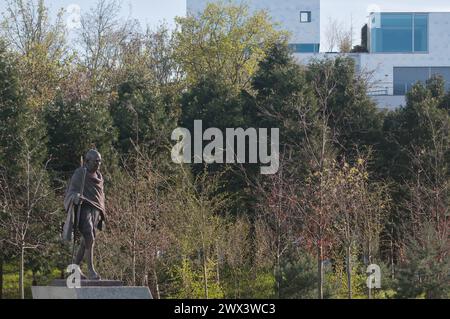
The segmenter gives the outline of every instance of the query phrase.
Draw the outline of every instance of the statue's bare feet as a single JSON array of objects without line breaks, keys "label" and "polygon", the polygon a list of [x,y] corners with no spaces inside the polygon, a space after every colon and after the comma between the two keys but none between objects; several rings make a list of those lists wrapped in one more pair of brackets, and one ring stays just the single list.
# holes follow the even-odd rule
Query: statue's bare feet
[{"label": "statue's bare feet", "polygon": [[99,274],[94,270],[90,270],[89,272],[88,279],[91,280],[101,280],[101,278]]}]

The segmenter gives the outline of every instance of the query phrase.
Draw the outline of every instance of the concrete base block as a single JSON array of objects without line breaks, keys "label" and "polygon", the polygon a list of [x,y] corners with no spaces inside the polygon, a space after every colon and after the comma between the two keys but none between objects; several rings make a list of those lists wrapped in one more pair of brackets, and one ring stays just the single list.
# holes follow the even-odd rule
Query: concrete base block
[{"label": "concrete base block", "polygon": [[131,287],[121,286],[121,282],[104,280],[98,281],[94,281],[82,280],[81,284],[81,288],[67,288],[64,280],[58,280],[53,282],[50,286],[32,286],[32,293],[33,299],[152,299],[152,295],[148,287]]}]

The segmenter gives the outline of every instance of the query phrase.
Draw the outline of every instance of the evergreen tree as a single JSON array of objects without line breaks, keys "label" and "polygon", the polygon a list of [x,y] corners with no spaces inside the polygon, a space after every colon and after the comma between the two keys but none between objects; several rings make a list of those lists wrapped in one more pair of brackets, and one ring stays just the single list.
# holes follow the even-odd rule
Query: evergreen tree
[{"label": "evergreen tree", "polygon": [[308,156],[304,150],[307,139],[316,139],[318,134],[318,120],[317,115],[318,109],[317,102],[307,81],[305,70],[293,60],[291,53],[286,43],[282,42],[272,46],[266,57],[260,64],[258,71],[253,78],[251,91],[243,94],[244,106],[244,113],[246,122],[255,127],[280,128],[280,153],[285,154],[284,159],[288,161],[289,169],[286,170],[289,175],[307,171]]},{"label": "evergreen tree", "polygon": [[402,261],[399,282],[399,295],[405,297],[414,297],[441,298],[448,293],[448,287],[442,279],[448,277],[448,249],[449,245],[448,234],[448,208],[450,204],[449,188],[450,178],[449,170],[450,158],[450,116],[445,107],[446,99],[442,78],[434,77],[425,83],[417,83],[407,95],[407,102],[406,106],[388,115],[385,122],[386,140],[384,147],[387,166],[387,175],[394,180],[393,195],[395,205],[391,219],[395,225],[394,229],[400,246],[405,252],[405,257]]},{"label": "evergreen tree", "polygon": [[80,158],[91,148],[97,148],[105,159],[105,169],[114,168],[116,164],[115,159],[115,151],[113,145],[117,139],[117,134],[110,115],[107,104],[103,97],[99,96],[95,96],[85,99],[70,99],[59,95],[55,102],[48,106],[45,113],[48,129],[48,148],[53,160],[51,164],[51,168],[67,177],[80,165]]},{"label": "evergreen tree", "polygon": [[406,243],[406,261],[400,265],[398,280],[398,296],[402,298],[448,299],[450,296],[450,284],[448,279],[450,278],[450,258],[448,254],[448,249],[449,243],[448,238],[441,238],[436,231],[435,226],[432,222],[425,222],[418,233],[413,236],[408,236]]},{"label": "evergreen tree", "polygon": [[140,80],[134,79],[120,84],[118,90],[118,97],[111,105],[111,114],[114,126],[118,129],[118,135],[117,148],[123,155],[133,151],[136,146],[150,153],[154,158],[158,158],[162,161],[167,162],[167,158],[159,155],[166,152],[170,143],[170,137],[172,132],[176,127],[178,123],[179,112],[176,104],[172,99],[171,93],[163,93],[154,91]]},{"label": "evergreen tree", "polygon": [[308,79],[312,85],[318,73],[322,79],[318,86],[312,88],[315,92],[316,98],[324,97],[325,81],[333,83],[327,100],[330,132],[334,145],[341,155],[345,155],[347,159],[353,161],[358,157],[357,149],[366,151],[371,148],[377,150],[382,139],[382,133],[383,113],[377,107],[367,94],[367,81],[364,77],[364,74],[358,75],[355,70],[355,63],[353,59],[346,57],[337,57],[339,58],[314,61],[308,66]]}]

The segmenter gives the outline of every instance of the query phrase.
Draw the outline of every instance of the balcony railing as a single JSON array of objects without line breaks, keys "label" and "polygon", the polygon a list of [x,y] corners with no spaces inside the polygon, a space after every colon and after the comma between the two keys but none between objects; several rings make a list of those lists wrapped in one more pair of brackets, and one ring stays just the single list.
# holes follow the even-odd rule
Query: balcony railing
[{"label": "balcony railing", "polygon": [[367,94],[370,96],[381,96],[392,95],[391,90],[392,86],[392,82],[375,82],[377,83],[373,83],[371,87],[369,87]]}]

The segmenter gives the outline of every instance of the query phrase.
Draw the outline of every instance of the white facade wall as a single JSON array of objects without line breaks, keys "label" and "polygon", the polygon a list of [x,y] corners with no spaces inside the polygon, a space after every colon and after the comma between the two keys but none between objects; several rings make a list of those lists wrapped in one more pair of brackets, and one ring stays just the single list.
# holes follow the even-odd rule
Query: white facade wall
[{"label": "white facade wall", "polygon": [[[222,1],[224,3],[240,4],[244,3],[248,4],[252,12],[265,9],[272,18],[273,22],[280,23],[280,28],[291,33],[290,43],[320,44],[320,0],[234,0]],[[195,15],[204,10],[208,2],[218,2],[214,0],[187,0],[187,13]],[[300,11],[311,11],[311,23],[300,23]]]}]

